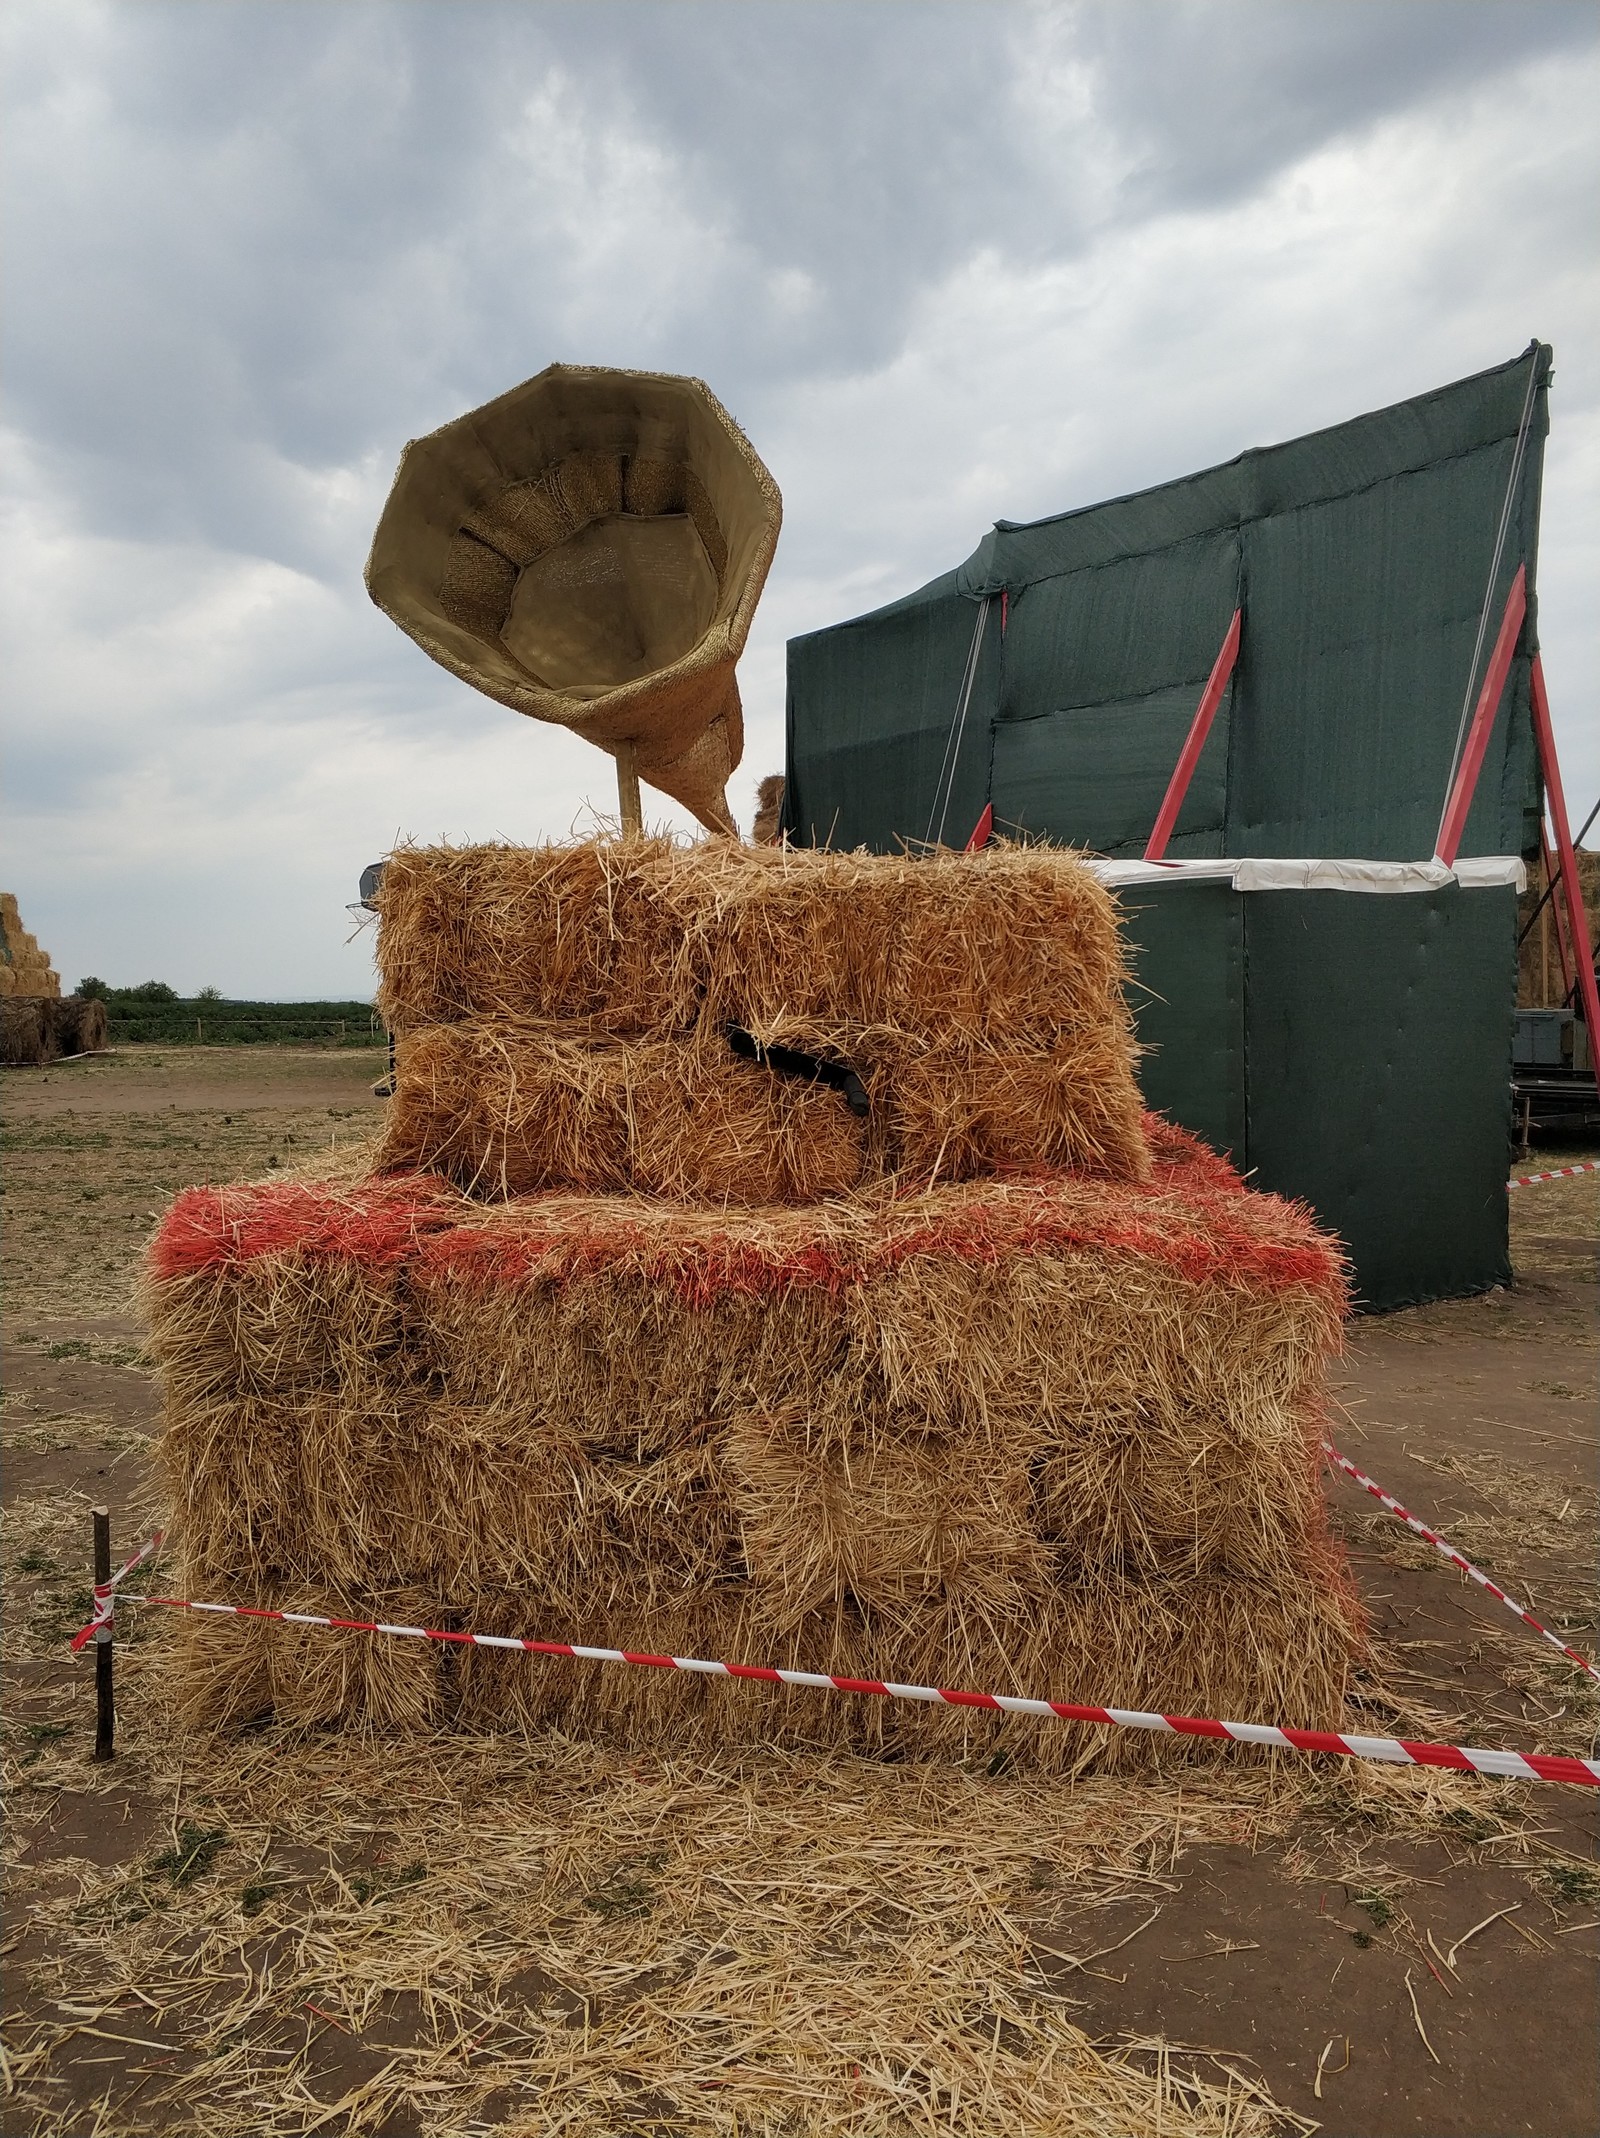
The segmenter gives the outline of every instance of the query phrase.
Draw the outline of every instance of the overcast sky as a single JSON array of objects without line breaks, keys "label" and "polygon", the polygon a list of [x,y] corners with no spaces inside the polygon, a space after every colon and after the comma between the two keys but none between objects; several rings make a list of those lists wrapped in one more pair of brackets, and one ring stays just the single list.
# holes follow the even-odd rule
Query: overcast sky
[{"label": "overcast sky", "polygon": [[6,85],[4,349],[5,883],[70,985],[85,973],[282,998],[370,992],[369,941],[346,942],[356,875],[398,837],[559,837],[615,797],[611,764],[582,742],[493,705],[438,669],[366,600],[360,569],[401,445],[558,359],[699,374],[742,422],[784,491],[785,531],[741,673],[749,742],[731,797],[748,824],[756,779],[781,766],[784,640],[894,597],[965,558],[991,523],[1084,505],[1407,396],[1517,354],[1535,333],[1556,347],[1540,570],[1542,639],[1575,816],[1600,792],[1600,347],[1594,202],[1600,198],[1600,11],[1588,0],[1110,0],[1110,5],[912,5],[912,1],[390,0],[11,0],[0,15]]}]

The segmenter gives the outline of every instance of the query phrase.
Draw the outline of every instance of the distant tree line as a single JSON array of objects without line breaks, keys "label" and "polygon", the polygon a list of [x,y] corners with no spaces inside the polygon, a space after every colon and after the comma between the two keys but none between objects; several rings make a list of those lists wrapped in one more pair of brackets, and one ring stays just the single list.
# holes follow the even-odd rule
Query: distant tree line
[{"label": "distant tree line", "polygon": [[185,998],[168,984],[153,979],[130,987],[114,987],[93,975],[79,981],[76,994],[106,1003],[111,1043],[226,1044],[309,1043],[368,1047],[383,1042],[384,1029],[369,1001],[332,1001],[288,1003],[229,999],[213,986]]}]

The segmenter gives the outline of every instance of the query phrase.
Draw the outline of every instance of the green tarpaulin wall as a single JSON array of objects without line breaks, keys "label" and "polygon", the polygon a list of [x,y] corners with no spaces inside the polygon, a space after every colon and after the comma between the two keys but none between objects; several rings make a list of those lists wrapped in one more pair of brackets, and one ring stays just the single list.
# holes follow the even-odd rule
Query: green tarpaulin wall
[{"label": "green tarpaulin wall", "polygon": [[1515,982],[1515,892],[1509,887],[1372,895],[1337,892],[1238,892],[1226,883],[1175,880],[1122,892],[1135,982],[1131,998],[1147,1055],[1140,1069],[1147,1101],[1232,1156],[1259,1186],[1306,1201],[1349,1247],[1362,1304],[1382,1309],[1509,1283],[1506,1176],[1511,1127],[1510,1034]]},{"label": "green tarpaulin wall", "polygon": [[[966,564],[886,609],[789,642],[786,830],[793,841],[886,851],[936,835],[959,845],[991,800],[998,829],[1128,858],[1140,855],[1235,606],[1244,614],[1240,654],[1169,845],[1169,856],[1351,857],[1412,862],[1432,854],[1483,617],[1490,642],[1518,565],[1528,567],[1529,607],[1462,841],[1461,855],[1529,855],[1538,849],[1540,797],[1527,687],[1536,634],[1533,585],[1550,351],[1537,342],[1517,360],[1416,399],[1133,496],[1028,524],[999,523]],[[1409,893],[1255,892],[1179,880],[1124,893],[1136,955],[1149,1099],[1236,1157],[1261,1186],[1304,1197],[1350,1246],[1361,1298],[1375,1308],[1467,1292],[1507,1280],[1507,1164],[1515,901],[1509,888]],[[976,632],[980,647],[951,777],[940,788]],[[1484,599],[1503,518],[1501,561]]]}]

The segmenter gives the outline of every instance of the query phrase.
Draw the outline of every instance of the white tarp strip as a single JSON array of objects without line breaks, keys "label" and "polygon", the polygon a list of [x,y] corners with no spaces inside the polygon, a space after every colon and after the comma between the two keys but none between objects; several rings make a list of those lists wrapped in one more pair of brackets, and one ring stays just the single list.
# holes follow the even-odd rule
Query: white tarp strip
[{"label": "white tarp strip", "polygon": [[1521,892],[1527,885],[1526,865],[1516,856],[1488,856],[1458,860],[1453,870],[1438,860],[1405,863],[1354,859],[1291,859],[1248,857],[1160,862],[1090,860],[1086,865],[1107,887],[1116,889],[1174,879],[1228,882],[1238,892],[1304,890],[1325,890],[1373,894],[1421,893],[1456,884],[1466,888],[1506,886]]},{"label": "white tarp strip", "polygon": [[1180,878],[1190,880],[1211,880],[1231,883],[1238,864],[1236,860],[1226,859],[1156,862],[1088,859],[1085,865],[1107,886],[1115,889],[1130,885],[1160,882]]},{"label": "white tarp strip", "polygon": [[1517,857],[1490,856],[1458,859],[1454,866],[1454,875],[1463,886],[1474,887],[1493,885],[1513,884],[1519,894],[1527,888],[1528,876],[1525,864]]}]

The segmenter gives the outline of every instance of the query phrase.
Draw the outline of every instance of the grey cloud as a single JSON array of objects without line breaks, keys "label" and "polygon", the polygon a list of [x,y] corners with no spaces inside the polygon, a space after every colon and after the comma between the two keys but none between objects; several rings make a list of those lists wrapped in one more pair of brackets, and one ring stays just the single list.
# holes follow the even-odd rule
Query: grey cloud
[{"label": "grey cloud", "polygon": [[1341,0],[1336,6],[1277,4],[1277,0],[1119,0],[1112,6],[1072,7],[1064,12],[1074,47],[1095,69],[1097,111],[1135,159],[1122,193],[1129,214],[1180,203],[1193,208],[1232,199],[1328,140],[1370,128],[1400,108],[1474,82],[1508,76],[1542,54],[1595,44],[1600,21],[1588,0]]},{"label": "grey cloud", "polygon": [[[24,815],[16,848],[82,939],[115,905],[124,940],[199,929],[209,858],[151,860],[147,827],[196,821],[295,879],[291,922],[264,903],[232,938],[213,907],[204,943],[312,937],[346,870],[342,847],[409,831],[564,830],[594,770],[442,675],[364,602],[359,566],[401,444],[555,358],[656,365],[705,375],[768,454],[792,508],[743,676],[752,733],[746,787],[781,748],[782,635],[881,601],[965,554],[991,516],[1060,509],[1436,383],[1583,314],[1573,284],[1591,245],[1572,173],[1544,165],[1535,122],[1503,198],[1530,239],[1510,332],[1478,222],[1406,237],[1422,279],[1388,314],[1321,332],[1321,265],[1382,266],[1355,213],[1303,240],[1286,213],[1259,238],[1227,224],[1321,144],[1372,142],[1386,114],[1427,115],[1474,84],[1527,98],[1528,63],[1594,40],[1591,7],[1459,0],[1111,0],[1092,6],[582,0],[577,6],[476,1],[18,0],[5,12],[9,234],[3,365],[21,466],[10,570],[12,787]],[[1132,262],[1175,230],[1206,257],[1168,291]],[[1593,391],[1571,334],[1557,356],[1562,439]],[[1438,185],[1481,189],[1485,154],[1468,132],[1437,160]],[[243,985],[210,947],[186,977]],[[1193,332],[1199,302],[1233,334]]]},{"label": "grey cloud", "polygon": [[[754,420],[797,378],[847,375],[890,359],[922,294],[982,245],[1024,258],[1071,257],[1100,215],[1089,168],[1097,158],[1128,166],[1109,213],[1125,221],[1247,185],[1330,134],[1434,89],[1593,30],[1589,9],[1557,5],[1274,6],[1130,0],[1064,10],[950,6],[596,4],[147,5],[63,12],[58,0],[13,27],[11,188],[24,207],[11,258],[6,360],[13,417],[53,459],[52,480],[106,531],[210,542],[332,575],[340,568],[306,511],[298,474],[393,457],[399,443],[557,355],[701,370]],[[1076,58],[1094,86],[1089,124],[1062,126],[1023,92],[1039,69]],[[662,243],[606,254],[594,218],[617,185],[630,223],[660,215]],[[626,151],[655,158],[629,180]]]},{"label": "grey cloud", "polygon": [[[95,129],[64,127],[40,53],[24,50],[11,182],[30,204],[15,261],[8,361],[14,407],[36,435],[61,439],[66,478],[122,524],[235,541],[256,522],[276,555],[286,538],[257,469],[237,465],[241,440],[295,462],[343,461],[455,412],[445,390],[475,398],[572,345],[574,312],[608,355],[766,374],[870,360],[892,346],[911,293],[994,222],[1017,165],[991,141],[1007,78],[1004,40],[969,9],[344,7],[113,8],[72,52],[104,113]],[[641,317],[635,289],[610,289],[598,309],[582,302],[595,240],[583,199],[605,184],[617,135],[655,145],[702,237],[685,283]],[[530,98],[565,137],[548,144],[577,198],[543,195],[517,152]]]}]

